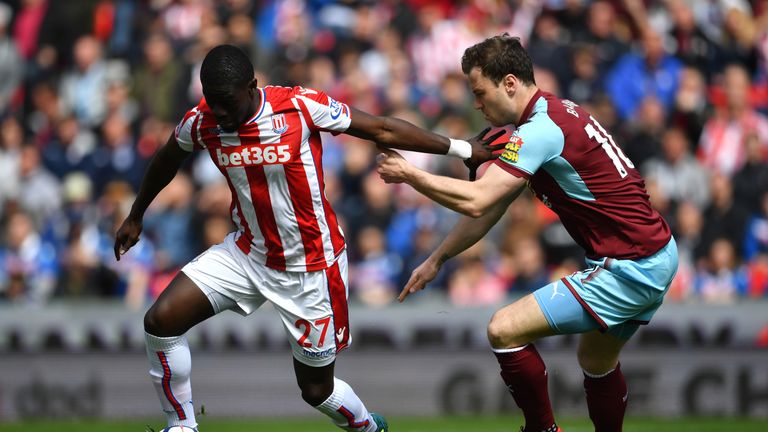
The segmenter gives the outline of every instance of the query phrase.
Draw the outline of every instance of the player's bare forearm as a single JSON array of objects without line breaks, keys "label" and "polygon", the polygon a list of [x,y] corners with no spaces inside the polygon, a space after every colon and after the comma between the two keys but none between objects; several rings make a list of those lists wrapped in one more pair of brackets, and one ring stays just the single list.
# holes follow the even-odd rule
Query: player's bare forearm
[{"label": "player's bare forearm", "polygon": [[459,254],[473,245],[487,234],[490,229],[498,222],[512,201],[517,198],[522,189],[493,205],[490,210],[483,215],[477,218],[463,216],[429,258],[436,260],[439,267],[449,259]]},{"label": "player's bare forearm", "polygon": [[450,140],[446,137],[420,128],[404,120],[391,117],[374,116],[352,108],[352,122],[347,133],[356,137],[373,141],[382,147],[436,154],[447,154],[450,147]]},{"label": "player's bare forearm", "polygon": [[161,190],[170,183],[175,176],[180,166],[190,153],[185,151],[179,147],[173,135],[171,135],[167,143],[157,151],[149,163],[140,187],[135,201],[131,209],[130,217],[141,219],[150,204]]},{"label": "player's bare forearm", "polygon": [[516,195],[524,184],[524,180],[508,174],[493,164],[480,180],[472,182],[431,174],[411,166],[408,170],[408,174],[404,180],[418,191],[438,203],[450,209],[474,218],[482,217],[499,201],[512,194]]}]

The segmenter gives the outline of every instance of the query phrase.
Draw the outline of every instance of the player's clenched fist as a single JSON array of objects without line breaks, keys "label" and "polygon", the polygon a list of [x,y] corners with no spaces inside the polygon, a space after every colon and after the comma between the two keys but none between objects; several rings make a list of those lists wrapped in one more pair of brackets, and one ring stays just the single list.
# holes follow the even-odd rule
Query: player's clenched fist
[{"label": "player's clenched fist", "polygon": [[401,183],[406,181],[410,166],[410,164],[398,153],[394,151],[386,149],[379,149],[383,152],[377,156],[377,171],[381,178],[387,183]]},{"label": "player's clenched fist", "polygon": [[115,258],[119,261],[121,255],[125,253],[138,242],[141,233],[143,228],[142,221],[140,218],[133,217],[129,215],[122,224],[116,233],[114,247]]}]

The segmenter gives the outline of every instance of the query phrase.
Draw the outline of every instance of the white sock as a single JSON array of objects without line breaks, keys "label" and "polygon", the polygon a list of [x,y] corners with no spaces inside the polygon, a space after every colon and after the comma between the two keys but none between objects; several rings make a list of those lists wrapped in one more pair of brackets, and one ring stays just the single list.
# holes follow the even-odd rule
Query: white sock
[{"label": "white sock", "polygon": [[191,393],[191,383],[190,379],[191,365],[191,356],[186,336],[166,337],[157,337],[145,332],[146,347],[150,365],[150,375],[164,411],[167,417],[167,426],[184,426],[193,428],[197,427]]},{"label": "white sock", "polygon": [[315,408],[332,419],[335,425],[342,429],[355,432],[372,432],[376,431],[376,426],[363,403],[347,383],[337,378],[334,378],[334,389],[331,395],[321,404]]}]

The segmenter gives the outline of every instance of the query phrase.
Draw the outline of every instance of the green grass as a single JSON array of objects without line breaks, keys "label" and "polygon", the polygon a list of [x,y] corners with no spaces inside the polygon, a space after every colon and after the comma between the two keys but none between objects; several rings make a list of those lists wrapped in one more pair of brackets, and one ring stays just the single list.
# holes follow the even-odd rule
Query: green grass
[{"label": "green grass", "polygon": [[[388,418],[391,432],[517,432],[521,423],[521,417],[462,417],[416,418],[393,417]],[[654,419],[630,417],[625,422],[624,432],[721,432],[728,431],[751,432],[768,432],[768,419],[754,420],[735,418]],[[336,432],[341,431],[319,417],[310,419],[270,419],[234,420],[200,419],[200,432]],[[149,424],[157,430],[163,427],[158,421],[30,421],[19,423],[0,423],[0,432],[86,432],[90,431],[111,432],[144,432]],[[566,419],[559,421],[565,432],[593,432],[589,419]]]}]

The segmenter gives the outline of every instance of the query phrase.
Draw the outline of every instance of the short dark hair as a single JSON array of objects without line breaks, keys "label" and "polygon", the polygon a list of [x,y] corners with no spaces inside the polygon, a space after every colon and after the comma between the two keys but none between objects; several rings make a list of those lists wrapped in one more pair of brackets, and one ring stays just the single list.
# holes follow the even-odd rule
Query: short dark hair
[{"label": "short dark hair", "polygon": [[462,71],[467,75],[475,67],[479,67],[484,75],[497,85],[506,74],[513,74],[525,84],[535,84],[531,58],[523,47],[518,37],[512,37],[507,32],[503,34],[491,37],[466,49],[462,57]]},{"label": "short dark hair", "polygon": [[245,87],[254,79],[254,68],[248,56],[238,47],[231,45],[219,45],[210,50],[202,62],[200,73],[200,79],[204,88],[215,89],[234,87]]}]

